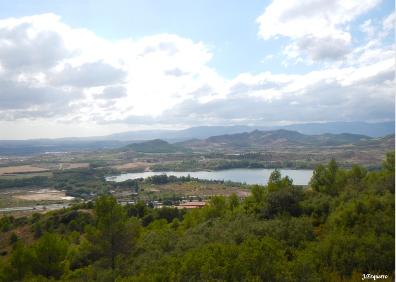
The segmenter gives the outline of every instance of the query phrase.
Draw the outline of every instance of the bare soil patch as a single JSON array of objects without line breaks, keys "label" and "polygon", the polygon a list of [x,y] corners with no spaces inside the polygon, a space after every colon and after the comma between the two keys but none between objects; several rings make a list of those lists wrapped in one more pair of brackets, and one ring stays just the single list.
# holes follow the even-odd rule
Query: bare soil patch
[{"label": "bare soil patch", "polygon": [[29,191],[22,194],[19,194],[13,195],[14,198],[22,200],[35,201],[40,201],[44,200],[53,201],[66,200],[68,199],[65,194],[65,192],[56,190],[44,189],[39,189],[41,190],[33,191]]}]

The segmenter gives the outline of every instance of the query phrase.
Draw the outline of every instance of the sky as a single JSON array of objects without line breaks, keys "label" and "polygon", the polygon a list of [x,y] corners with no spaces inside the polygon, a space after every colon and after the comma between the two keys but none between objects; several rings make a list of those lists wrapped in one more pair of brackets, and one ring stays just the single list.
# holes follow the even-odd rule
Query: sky
[{"label": "sky", "polygon": [[208,0],[192,1],[170,0],[94,0],[16,0],[12,1],[0,0],[0,139],[14,139],[98,136],[125,131],[148,129],[180,129],[195,126],[220,125],[242,125],[265,126],[312,122],[355,121],[377,122],[395,120],[395,59],[394,0],[274,0],[270,1]]}]

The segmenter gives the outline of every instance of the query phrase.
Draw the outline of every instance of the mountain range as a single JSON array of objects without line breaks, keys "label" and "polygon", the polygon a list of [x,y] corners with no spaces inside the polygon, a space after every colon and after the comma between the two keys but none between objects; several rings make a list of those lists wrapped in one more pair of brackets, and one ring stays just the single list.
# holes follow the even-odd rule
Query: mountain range
[{"label": "mountain range", "polygon": [[389,147],[390,151],[394,146],[394,135],[388,135],[384,137],[371,137],[363,135],[345,133],[339,134],[332,134],[308,135],[293,131],[281,129],[270,131],[262,131],[256,130],[249,132],[227,135],[214,136],[204,139],[197,139],[176,143],[181,146],[196,151],[228,151],[232,152],[245,151],[253,151],[297,148],[303,148],[338,147],[343,146],[347,148],[349,146],[382,146]]},{"label": "mountain range", "polygon": [[337,134],[306,135],[295,131],[280,129],[282,130],[264,131],[255,130],[251,132],[214,136],[204,139],[193,139],[181,142],[169,143],[160,139],[151,140],[138,143],[133,143],[121,148],[121,152],[130,150],[143,153],[178,153],[191,151],[198,152],[230,152],[253,151],[292,149],[305,149],[314,148],[316,149],[333,147],[349,149],[352,147],[370,147],[387,148],[391,151],[394,146],[394,135],[389,135],[377,138],[363,135],[351,134],[347,133]]},{"label": "mountain range", "polygon": [[[119,148],[132,143],[140,143],[143,141],[159,139],[171,143],[190,142],[192,147],[197,146],[202,147],[204,143],[212,142],[212,146],[218,146],[220,145],[213,141],[222,139],[226,135],[236,135],[231,147],[244,146],[244,142],[237,140],[246,137],[251,139],[252,145],[257,137],[258,133],[249,134],[249,132],[262,131],[278,132],[278,135],[285,132],[289,132],[287,140],[296,144],[300,142],[317,146],[319,144],[335,144],[341,140],[353,141],[355,138],[366,139],[375,138],[394,134],[395,131],[394,122],[371,123],[359,122],[335,122],[331,123],[317,123],[297,124],[280,127],[229,126],[206,126],[196,127],[180,130],[152,130],[132,131],[104,136],[79,138],[38,139],[28,140],[0,140],[0,155],[30,155],[57,152],[77,152]],[[276,139],[275,132],[272,136],[273,140],[266,139],[266,144],[274,146],[283,142],[284,136]],[[169,148],[164,148],[165,151],[173,151]]]},{"label": "mountain range", "polygon": [[394,134],[381,137],[371,137],[364,135],[346,133],[338,134],[328,134],[308,135],[293,131],[281,129],[279,130],[265,131],[255,130],[250,132],[220,135],[202,139],[194,139],[173,143],[158,139],[131,144],[118,150],[126,153],[130,151],[141,153],[166,153],[171,154],[178,153],[174,157],[195,161],[193,167],[188,166],[190,162],[180,164],[162,164],[155,169],[167,170],[182,169],[219,169],[219,163],[221,168],[242,167],[261,167],[266,165],[270,167],[287,166],[285,167],[311,168],[320,163],[325,163],[334,158],[341,164],[347,166],[358,164],[372,168],[378,168],[387,152],[394,150],[395,142]]},{"label": "mountain range", "polygon": [[298,132],[303,134],[316,135],[328,133],[331,134],[339,134],[343,133],[358,134],[373,137],[380,137],[392,134],[395,132],[395,124],[393,120],[392,122],[370,123],[362,122],[339,122],[317,123],[293,124],[292,125],[267,127],[259,126],[242,126],[238,125],[228,126],[207,126],[195,127],[179,130],[152,130],[132,131],[114,134],[102,137],[103,139],[110,140],[128,141],[135,140],[143,140],[160,139],[172,142],[184,141],[190,139],[202,139],[218,135],[241,133],[246,132],[250,132],[254,130],[268,131],[280,129],[284,129]]}]

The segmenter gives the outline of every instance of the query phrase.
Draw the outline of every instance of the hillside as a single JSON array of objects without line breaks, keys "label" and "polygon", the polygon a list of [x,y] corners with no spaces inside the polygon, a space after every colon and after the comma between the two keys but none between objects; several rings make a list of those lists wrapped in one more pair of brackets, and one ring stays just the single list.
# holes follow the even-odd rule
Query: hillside
[{"label": "hillside", "polygon": [[160,139],[156,139],[148,141],[139,143],[137,143],[129,144],[121,149],[122,151],[126,151],[131,150],[135,152],[144,153],[169,153],[186,152],[189,150],[188,149],[181,147],[177,145],[171,144],[167,142]]},{"label": "hillside", "polygon": [[339,134],[346,133],[370,136],[371,137],[382,137],[390,134],[394,134],[394,128],[395,124],[393,120],[392,122],[369,123],[365,122],[338,122],[312,123],[294,124],[282,126],[253,126],[241,125],[219,126],[201,126],[178,130],[147,130],[123,132],[101,137],[99,139],[110,140],[118,140],[122,141],[160,139],[172,142],[179,142],[191,139],[205,139],[217,135],[235,134],[257,130],[265,131],[282,129],[292,131],[296,131],[300,133],[309,135],[334,134]]},{"label": "hillside", "polygon": [[303,148],[321,147],[354,145],[363,144],[374,144],[380,141],[382,138],[374,138],[362,135],[350,134],[347,133],[339,134],[305,135],[298,132],[280,129],[282,130],[264,131],[255,130],[255,131],[236,134],[215,136],[202,140],[197,140],[197,139],[179,143],[182,146],[196,150],[202,150],[207,151],[218,150],[227,151],[231,150],[235,151],[244,150],[261,150],[265,149],[296,148],[304,147]]},{"label": "hillside", "polygon": [[394,120],[389,122],[372,123],[362,122],[338,122],[316,123],[295,124],[284,126],[283,125],[282,129],[293,130],[300,132],[300,133],[314,135],[329,133],[334,134],[348,133],[355,134],[366,135],[372,137],[382,137],[387,135],[394,134],[395,124]]}]

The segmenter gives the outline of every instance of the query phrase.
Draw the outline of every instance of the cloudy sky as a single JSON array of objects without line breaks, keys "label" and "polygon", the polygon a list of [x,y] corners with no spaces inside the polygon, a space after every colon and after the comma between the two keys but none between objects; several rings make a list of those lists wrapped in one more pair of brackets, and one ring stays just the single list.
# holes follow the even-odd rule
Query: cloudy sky
[{"label": "cloudy sky", "polygon": [[119,0],[31,0],[0,1],[0,139],[105,135],[114,132],[160,128],[172,129],[204,125],[227,125],[238,124],[263,126],[295,123],[337,121],[364,121],[373,122],[394,120],[395,100],[395,61],[394,24],[395,16],[393,0],[274,0],[267,1],[213,0],[188,1],[178,0],[135,1]]}]

